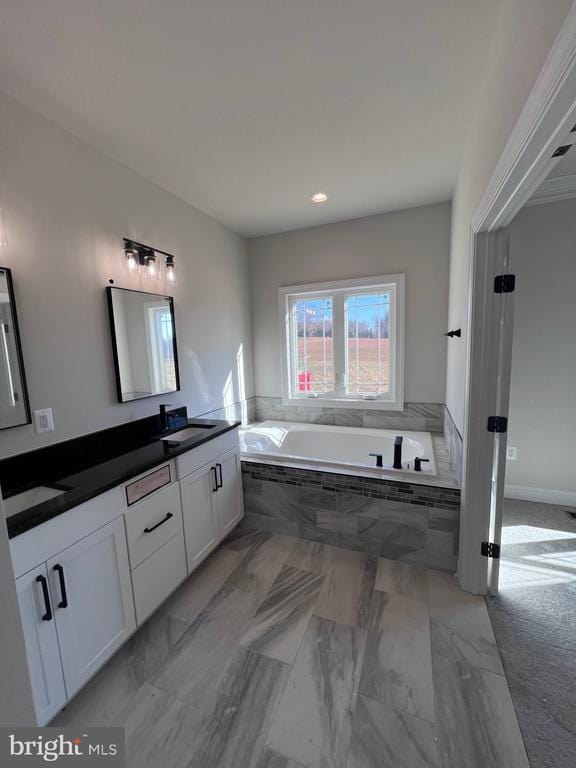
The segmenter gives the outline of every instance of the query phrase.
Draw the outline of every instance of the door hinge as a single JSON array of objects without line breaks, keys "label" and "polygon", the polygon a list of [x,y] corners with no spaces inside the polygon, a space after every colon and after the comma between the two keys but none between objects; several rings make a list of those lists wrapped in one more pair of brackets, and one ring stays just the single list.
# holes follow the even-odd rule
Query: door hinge
[{"label": "door hinge", "polygon": [[509,293],[514,292],[515,288],[515,274],[503,274],[495,277],[494,284],[494,292],[500,294],[505,293]]},{"label": "door hinge", "polygon": [[498,559],[500,556],[500,545],[495,543],[484,541],[481,545],[481,554],[486,557]]},{"label": "door hinge", "polygon": [[508,421],[507,417],[495,416],[489,416],[487,423],[487,431],[494,433],[503,433],[507,432]]}]

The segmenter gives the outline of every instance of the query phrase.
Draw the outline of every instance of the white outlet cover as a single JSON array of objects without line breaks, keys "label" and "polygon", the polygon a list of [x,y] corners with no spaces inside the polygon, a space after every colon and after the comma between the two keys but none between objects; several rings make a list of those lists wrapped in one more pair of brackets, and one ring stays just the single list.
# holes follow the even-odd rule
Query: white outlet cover
[{"label": "white outlet cover", "polygon": [[507,452],[506,456],[507,460],[516,461],[517,461],[518,457],[518,451],[517,447],[511,446],[507,446]]},{"label": "white outlet cover", "polygon": [[53,417],[51,407],[46,409],[41,409],[33,411],[34,423],[36,434],[40,434],[53,431],[54,427]]}]

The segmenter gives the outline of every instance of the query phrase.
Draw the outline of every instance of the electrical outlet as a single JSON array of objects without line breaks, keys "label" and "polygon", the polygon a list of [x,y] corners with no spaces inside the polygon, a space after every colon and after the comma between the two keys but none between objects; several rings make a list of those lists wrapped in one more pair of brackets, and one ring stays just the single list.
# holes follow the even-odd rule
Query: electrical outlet
[{"label": "electrical outlet", "polygon": [[35,430],[36,434],[40,434],[53,431],[54,427],[53,417],[51,408],[36,410],[33,413]]},{"label": "electrical outlet", "polygon": [[507,452],[506,456],[507,460],[513,461],[517,461],[518,459],[518,451],[517,447],[511,446],[507,446]]}]

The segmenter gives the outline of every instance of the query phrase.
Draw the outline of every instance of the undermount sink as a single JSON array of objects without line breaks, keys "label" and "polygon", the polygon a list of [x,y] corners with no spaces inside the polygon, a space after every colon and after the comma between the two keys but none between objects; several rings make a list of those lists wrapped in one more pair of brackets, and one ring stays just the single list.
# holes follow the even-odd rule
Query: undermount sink
[{"label": "undermount sink", "polygon": [[189,427],[167,436],[161,438],[161,440],[171,443],[175,443],[177,444],[198,436],[214,428],[214,425],[199,425],[197,426]]},{"label": "undermount sink", "polygon": [[4,509],[6,518],[10,517],[18,513],[65,493],[70,489],[64,488],[58,488],[40,485],[13,496],[4,500]]}]

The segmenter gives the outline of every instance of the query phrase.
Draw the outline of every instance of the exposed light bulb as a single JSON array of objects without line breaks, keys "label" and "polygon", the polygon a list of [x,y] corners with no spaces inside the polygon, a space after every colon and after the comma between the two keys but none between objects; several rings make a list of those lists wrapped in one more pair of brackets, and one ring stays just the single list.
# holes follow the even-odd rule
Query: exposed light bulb
[{"label": "exposed light bulb", "polygon": [[156,259],[154,255],[149,255],[147,263],[147,274],[149,279],[155,280],[157,276],[157,270]]},{"label": "exposed light bulb", "polygon": [[177,281],[176,268],[173,256],[167,256],[165,265],[166,269],[166,278],[167,282],[171,285],[175,285]]},{"label": "exposed light bulb", "polygon": [[133,271],[137,268],[138,264],[134,253],[130,251],[127,255],[127,266],[129,270],[129,271]]}]

